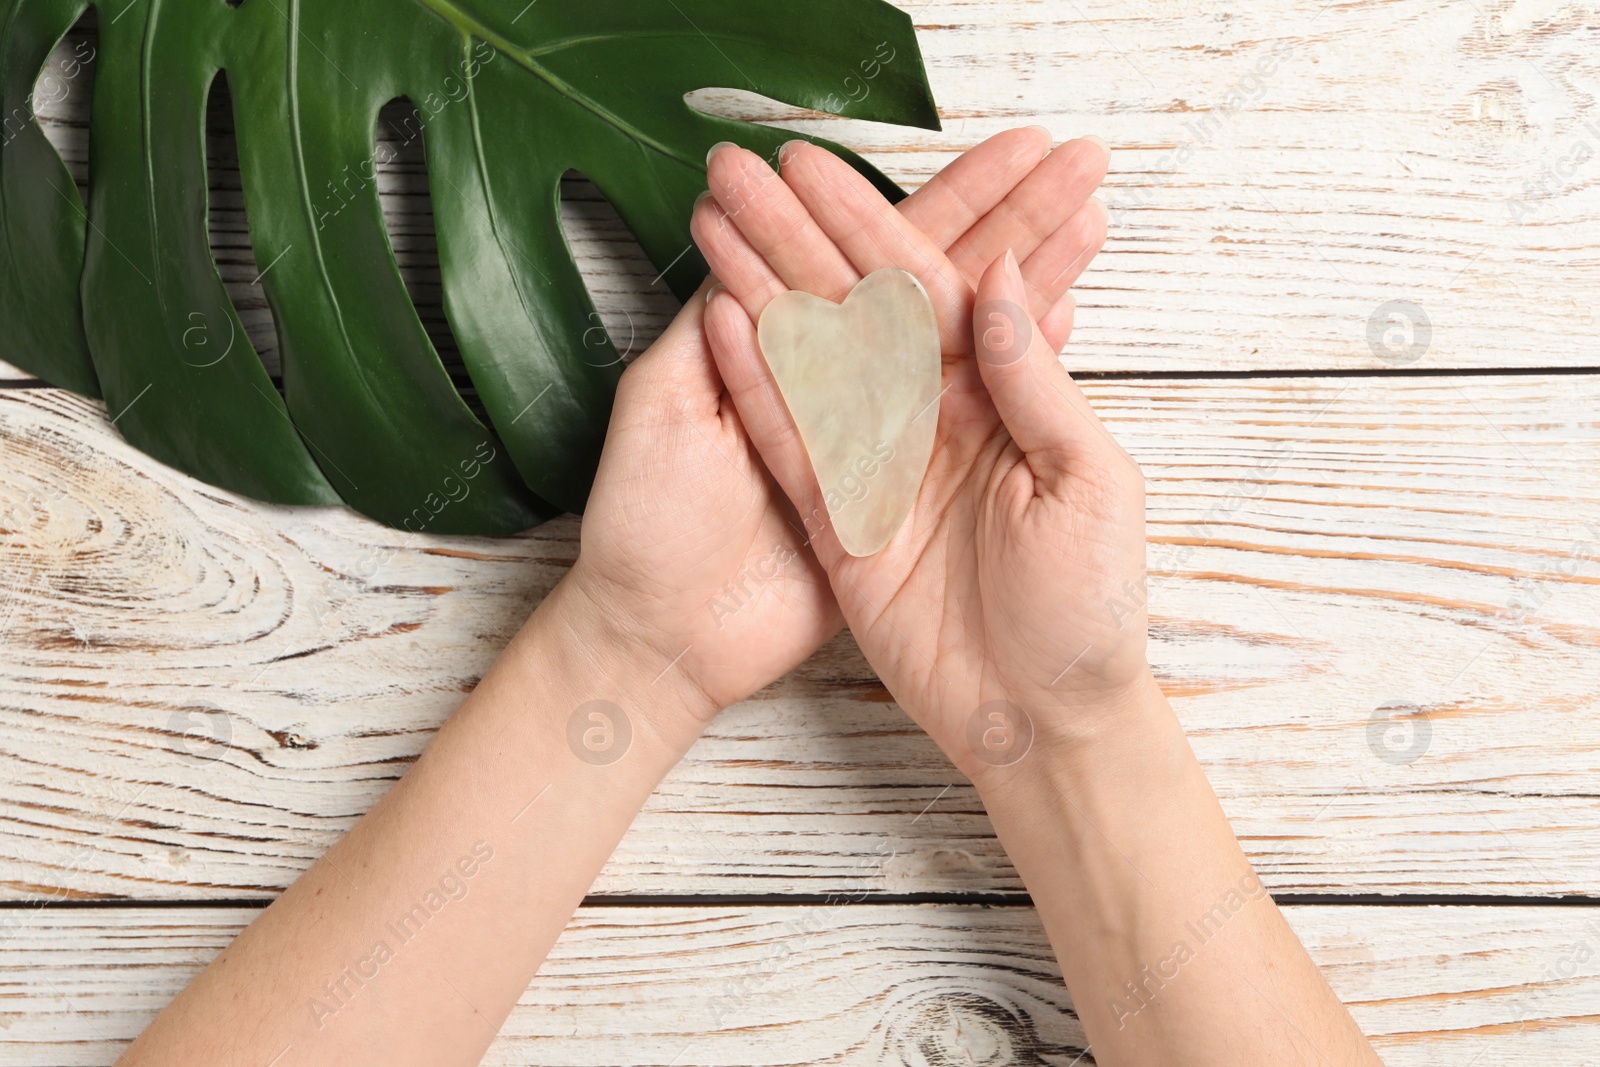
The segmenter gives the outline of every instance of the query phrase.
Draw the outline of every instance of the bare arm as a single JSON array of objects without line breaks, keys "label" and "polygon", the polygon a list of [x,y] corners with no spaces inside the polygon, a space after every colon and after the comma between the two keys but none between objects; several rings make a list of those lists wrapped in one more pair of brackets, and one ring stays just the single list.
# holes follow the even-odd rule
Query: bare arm
[{"label": "bare arm", "polygon": [[[127,1065],[312,1063],[475,1065],[653,787],[692,742],[708,709],[682,677],[651,680],[664,665],[606,620],[569,577],[543,604],[405,777],[361,822],[264,912],[144,1033],[121,1060]],[[581,715],[576,747],[569,743],[569,720]]]},{"label": "bare arm", "polygon": [[1099,1064],[1235,1065],[1240,1063],[1368,1065],[1380,1062],[1299,942],[1243,854],[1171,708],[1147,673],[1127,694],[1102,733],[1057,750],[1047,745],[999,773],[979,774],[983,799],[997,832],[1034,898]]}]

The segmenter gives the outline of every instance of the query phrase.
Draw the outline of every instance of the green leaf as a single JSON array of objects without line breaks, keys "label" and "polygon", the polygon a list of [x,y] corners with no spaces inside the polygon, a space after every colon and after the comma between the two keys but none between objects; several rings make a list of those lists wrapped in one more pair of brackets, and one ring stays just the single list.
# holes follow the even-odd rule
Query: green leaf
[{"label": "green leaf", "polygon": [[[25,13],[14,0],[0,0],[0,253],[0,359],[89,397],[101,395],[79,313],[78,284],[82,266],[85,224],[84,206],[68,170],[33,118],[32,94],[47,56],[87,7],[87,0],[49,0],[31,4]],[[93,52],[70,61],[77,64],[93,61]],[[62,91],[70,91],[70,81],[57,79]]]},{"label": "green leaf", "polygon": [[[200,478],[266,500],[290,503],[344,502],[382,521],[417,531],[503,533],[525,528],[559,509],[582,510],[598,459],[621,361],[603,333],[558,221],[560,178],[570,168],[584,172],[611,202],[680,299],[696,288],[706,269],[687,233],[691,204],[705,186],[705,151],[723,139],[772,155],[788,134],[695,112],[683,98],[694,89],[729,86],[840,115],[938,128],[909,17],[879,0],[427,0],[244,0],[111,0],[100,10],[88,221],[38,130],[0,150],[0,235],[13,279],[45,265],[28,296],[0,303],[5,323],[35,322],[5,357],[71,388],[93,387],[82,357],[84,338],[117,428],[135,445]],[[439,239],[447,316],[493,429],[463,403],[424,330],[394,262],[373,179],[378,110],[402,96],[414,108],[403,134],[423,142]],[[284,399],[254,357],[211,258],[206,230],[205,105],[214,80],[224,70],[232,93],[252,245],[281,341]],[[83,6],[80,0],[0,0],[7,114]],[[74,340],[66,283],[81,261],[82,330]],[[899,191],[865,162],[830,144],[890,194]]]}]

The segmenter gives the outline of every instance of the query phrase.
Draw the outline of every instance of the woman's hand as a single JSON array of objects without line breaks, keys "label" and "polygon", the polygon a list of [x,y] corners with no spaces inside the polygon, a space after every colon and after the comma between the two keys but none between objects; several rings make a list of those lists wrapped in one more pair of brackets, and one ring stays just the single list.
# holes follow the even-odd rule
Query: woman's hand
[{"label": "woman's hand", "polygon": [[[699,714],[706,718],[792,669],[837,630],[841,620],[827,576],[817,564],[791,506],[771,481],[718,374],[701,332],[705,301],[694,297],[665,333],[623,376],[599,472],[583,525],[581,555],[568,580],[597,617],[614,620],[665,685],[693,687]],[[999,134],[963,155],[894,210],[873,193],[881,207],[944,261],[946,247],[956,263],[950,283],[970,296],[970,285],[998,248],[1037,248],[1028,303],[1062,341],[1070,327],[1072,304],[1066,289],[1104,242],[1105,215],[1098,203],[1085,204],[1105,173],[1104,148],[1080,141],[1051,152],[1048,135],[1033,127]],[[728,284],[749,292],[759,259],[723,257]],[[762,187],[750,184],[729,193],[725,185],[720,195],[746,197],[751,219],[770,220]],[[740,151],[766,172],[755,179],[783,185],[756,156]],[[727,151],[714,154],[716,170],[725,174]],[[703,202],[696,226],[707,221]]]},{"label": "woman's hand", "polygon": [[[1110,438],[1056,358],[1056,339],[1029,312],[1028,280],[1051,275],[1033,245],[1000,249],[970,292],[966,274],[850,170],[814,148],[789,146],[781,182],[762,179],[759,158],[730,148],[717,154],[710,171],[717,202],[698,208],[694,232],[730,293],[712,297],[705,334],[754,445],[808,522],[826,513],[808,458],[757,347],[753,318],[781,290],[795,287],[839,301],[864,273],[897,266],[916,274],[935,304],[944,356],[944,391],[930,466],[911,515],[885,549],[862,559],[844,553],[830,525],[812,543],[859,645],[892,693],[974,782],[1006,850],[1038,908],[1094,1054],[1103,1062],[1214,1065],[1241,1063],[1371,1065],[1380,1063],[1255,876],[1145,660],[1143,485],[1137,466]],[[760,197],[736,196],[741,186],[761,189]]]},{"label": "woman's hand", "polygon": [[[912,514],[884,551],[861,559],[845,553],[830,527],[815,535],[812,544],[861,648],[898,701],[971,777],[1010,759],[1016,731],[1039,730],[1039,741],[1072,738],[1103,724],[1109,710],[1133,700],[1150,679],[1145,659],[1143,481],[1136,464],[1108,435],[1055,355],[1070,326],[1070,302],[1037,318],[1039,297],[1082,267],[1058,242],[1008,234],[1002,240],[970,235],[951,247],[968,261],[958,265],[836,157],[797,142],[786,148],[781,182],[756,155],[729,147],[713,156],[710,186],[717,200],[698,207],[693,232],[729,295],[713,295],[705,327],[723,379],[758,450],[802,515],[826,515],[814,473],[758,348],[753,323],[771,298],[786,289],[801,289],[838,301],[867,272],[901,266],[917,276],[935,303],[944,355],[944,391],[931,463]],[[1059,232],[1103,232],[1104,214],[1081,202],[1104,172],[1103,148],[1083,140],[1056,149],[1056,185],[1073,191],[1059,202],[1041,194],[1029,206]],[[1032,176],[1012,196],[1025,202]],[[968,280],[978,275],[976,302]]]}]

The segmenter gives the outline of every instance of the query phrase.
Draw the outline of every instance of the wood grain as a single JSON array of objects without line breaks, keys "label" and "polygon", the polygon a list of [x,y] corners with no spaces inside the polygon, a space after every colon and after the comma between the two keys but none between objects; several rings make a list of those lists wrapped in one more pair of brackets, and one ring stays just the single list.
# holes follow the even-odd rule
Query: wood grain
[{"label": "wood grain", "polygon": [[[876,1064],[930,1067],[1092,1064],[1051,950],[1032,909],[958,906],[822,906],[807,908],[586,908],[579,912],[502,1030],[484,1064],[646,1065],[780,1067],[796,1064]],[[1523,907],[1472,908],[1294,907],[1289,920],[1390,1067],[1484,1063],[1513,1067],[1587,1063],[1600,1037],[1600,928],[1582,909]],[[17,917],[0,949],[0,1036],[13,1067],[104,1066],[254,914],[246,909],[105,909],[32,912]],[[307,1011],[315,989],[284,1011]]]},{"label": "wood grain", "polygon": [[[1093,382],[1090,397],[1148,475],[1153,661],[1256,864],[1275,893],[1600,894],[1600,656],[1599,377],[1571,376]],[[99,406],[52,389],[0,390],[0,576],[0,874],[7,897],[242,898],[274,894],[352,824],[397,777],[576,553],[576,520],[563,519],[511,540],[436,538],[387,531],[342,509],[270,509],[200,485],[129,449],[105,423]],[[971,790],[893,704],[846,636],[788,677],[722,716],[649,804],[598,883],[597,893],[992,892],[1019,887]]]}]

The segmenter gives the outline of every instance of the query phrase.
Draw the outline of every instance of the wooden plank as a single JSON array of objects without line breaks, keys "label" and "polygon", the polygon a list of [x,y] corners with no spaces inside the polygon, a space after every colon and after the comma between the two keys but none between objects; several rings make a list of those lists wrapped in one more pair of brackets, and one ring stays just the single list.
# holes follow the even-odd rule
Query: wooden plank
[{"label": "wooden plank", "polygon": [[[940,134],[826,117],[726,89],[692,94],[696,107],[849,143],[909,188],[918,185],[960,150],[1005,127],[1044,122],[1061,138],[1098,131],[1117,149],[1105,195],[1113,220],[1111,244],[1082,282],[1073,365],[1084,370],[1595,366],[1596,293],[1600,293],[1600,116],[1592,100],[1600,68],[1595,26],[1582,7],[1527,0],[1493,9],[1415,0],[1338,4],[1310,0],[1269,0],[1223,16],[1197,3],[1151,11],[1111,0],[1052,5],[1006,0],[907,0],[946,127]],[[622,224],[583,182],[563,215],[576,252],[619,348],[631,334],[643,348],[671,306]],[[378,183],[400,258],[436,337],[444,334],[420,160],[408,155],[383,168]],[[277,346],[244,232],[237,168],[216,159],[213,227],[223,274],[269,367]],[[58,65],[38,110],[74,171],[83,178],[92,70],[64,82]],[[840,71],[840,96],[872,91],[861,70]],[[394,126],[379,122],[379,138],[394,143]]]},{"label": "wooden plank", "polygon": [[[1510,377],[1091,382],[1089,395],[1148,475],[1153,660],[1263,878],[1278,893],[1600,893],[1600,658],[1595,655],[1600,604],[1600,377]],[[272,894],[294,878],[388,788],[578,551],[572,518],[505,540],[421,537],[379,527],[342,509],[271,509],[198,484],[130,449],[105,423],[101,407],[52,389],[0,391],[0,861],[7,898],[238,899]],[[893,704],[848,639],[839,637],[791,676],[723,715],[652,800],[600,880],[598,893],[987,892],[1018,888],[973,792]]]},{"label": "wooden plank", "polygon": [[[1089,1064],[1085,1043],[1048,943],[1032,909],[953,906],[826,905],[806,908],[586,908],[578,914],[503,1029],[485,1064],[662,1064],[761,1067],[797,1064]],[[1390,1067],[1483,1062],[1531,1066],[1584,1063],[1600,1040],[1600,925],[1591,909],[1544,907],[1294,907],[1289,920]],[[0,1058],[18,1067],[110,1064],[120,1050],[252,916],[242,909],[153,910],[97,908],[25,914],[0,949]],[[284,1011],[309,1010],[310,989],[304,1003],[285,1004]]]},{"label": "wooden plank", "polygon": [[[1078,0],[1066,5],[992,0],[910,1],[948,131],[964,144],[1008,125],[1041,121],[1062,137],[1099,131],[1115,148],[1106,197],[1113,222],[1109,248],[1080,285],[1080,316],[1071,359],[1085,369],[1595,366],[1594,328],[1600,273],[1600,118],[1593,91],[1600,65],[1593,19],[1580,8],[1526,0],[1499,6],[1442,7],[1419,0],[1343,3],[1279,0],[1224,12],[1201,3],[1146,7],[1115,0]],[[931,144],[921,135],[886,131],[867,145],[915,183],[947,157],[901,149]],[[1429,344],[1411,347],[1422,336],[1381,311],[1396,300],[1419,306],[1429,322]],[[1396,331],[1377,352],[1368,340]]]}]

